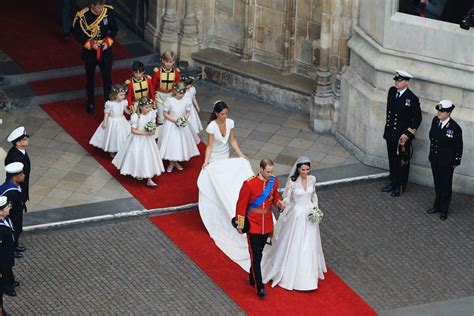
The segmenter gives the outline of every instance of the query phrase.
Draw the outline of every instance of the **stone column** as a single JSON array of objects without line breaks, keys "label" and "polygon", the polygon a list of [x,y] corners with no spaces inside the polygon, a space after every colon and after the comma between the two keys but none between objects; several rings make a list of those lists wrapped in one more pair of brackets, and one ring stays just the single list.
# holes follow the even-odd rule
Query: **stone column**
[{"label": "stone column", "polygon": [[181,29],[180,55],[180,59],[188,62],[190,67],[195,65],[191,57],[191,54],[199,50],[198,29],[198,21],[196,16],[195,5],[195,0],[186,0],[185,5],[185,14],[183,19],[181,23],[182,24]]},{"label": "stone column", "polygon": [[285,47],[284,52],[284,57],[282,67],[282,74],[289,74],[294,72],[295,41],[296,23],[296,0],[287,0],[287,4],[284,29],[285,27],[285,41],[284,43]]},{"label": "stone column", "polygon": [[331,36],[331,0],[322,0],[321,36],[320,43],[320,62],[317,72],[316,85],[313,91],[314,102],[311,107],[310,116],[310,128],[317,132],[325,132],[330,131],[332,126],[331,117],[332,108],[334,99],[331,84],[332,75],[330,69],[330,58]]},{"label": "stone column", "polygon": [[254,32],[254,16],[252,8],[251,0],[242,0],[244,4],[244,33],[243,46],[241,58],[244,61],[248,61],[253,58]]},{"label": "stone column", "polygon": [[178,31],[176,11],[176,0],[165,0],[165,10],[162,20],[160,30],[158,36],[158,46],[161,53],[167,50],[171,50],[177,53],[178,49]]},{"label": "stone column", "polygon": [[148,18],[147,24],[145,26],[144,36],[146,41],[150,44],[156,49],[158,45],[158,38],[160,22],[160,16],[158,6],[158,0],[150,0],[149,3],[148,10],[147,14]]}]

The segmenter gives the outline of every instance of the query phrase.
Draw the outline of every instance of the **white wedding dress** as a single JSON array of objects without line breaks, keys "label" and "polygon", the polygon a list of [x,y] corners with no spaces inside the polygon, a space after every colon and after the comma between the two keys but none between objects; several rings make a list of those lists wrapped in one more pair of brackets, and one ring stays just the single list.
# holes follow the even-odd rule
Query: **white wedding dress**
[{"label": "white wedding dress", "polygon": [[316,177],[309,175],[307,181],[307,187],[305,191],[299,176],[295,182],[288,180],[285,199],[287,206],[277,221],[275,228],[273,244],[269,249],[262,262],[262,270],[263,284],[272,280],[272,287],[277,285],[288,290],[298,290],[305,291],[318,289],[318,279],[324,279],[323,273],[327,272],[320,236],[319,224],[310,223],[307,216],[312,206],[318,206],[318,199],[315,191]]},{"label": "white wedding dress", "polygon": [[246,235],[238,233],[235,228],[231,225],[231,220],[235,215],[235,208],[239,193],[242,185],[245,180],[253,175],[253,172],[249,162],[243,158],[229,158],[229,146],[228,142],[231,130],[235,127],[232,119],[226,119],[226,134],[222,135],[215,121],[211,121],[207,127],[206,132],[214,136],[212,151],[209,162],[210,162],[201,172],[198,179],[199,197],[199,210],[201,218],[205,226],[211,237],[219,248],[232,260],[248,272],[250,267],[250,258]]}]

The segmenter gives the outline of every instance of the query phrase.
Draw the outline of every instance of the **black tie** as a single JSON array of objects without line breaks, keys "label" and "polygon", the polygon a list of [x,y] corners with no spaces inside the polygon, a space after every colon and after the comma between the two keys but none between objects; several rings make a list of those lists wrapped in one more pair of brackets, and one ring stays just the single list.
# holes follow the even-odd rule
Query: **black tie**
[{"label": "black tie", "polygon": [[439,129],[442,129],[442,123],[440,120],[438,125]]},{"label": "black tie", "polygon": [[398,91],[397,91],[396,96],[397,100],[400,96],[400,92]]}]

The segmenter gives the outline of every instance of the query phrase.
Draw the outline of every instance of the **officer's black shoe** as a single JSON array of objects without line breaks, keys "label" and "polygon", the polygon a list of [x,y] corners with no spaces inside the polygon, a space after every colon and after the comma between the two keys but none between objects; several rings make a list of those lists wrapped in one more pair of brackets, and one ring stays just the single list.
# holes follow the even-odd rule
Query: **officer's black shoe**
[{"label": "officer's black shoe", "polygon": [[397,197],[401,195],[399,194],[401,194],[399,189],[394,189],[391,194],[392,197]]},{"label": "officer's black shoe", "polygon": [[16,287],[20,286],[20,282],[19,281],[15,281],[14,284],[15,288]]},{"label": "officer's black shoe", "polygon": [[19,252],[23,252],[26,251],[26,247],[19,245],[21,246],[17,246],[15,250],[15,251]]},{"label": "officer's black shoe", "polygon": [[442,220],[446,220],[448,217],[446,213],[441,213],[440,218]]},{"label": "officer's black shoe", "polygon": [[15,297],[16,295],[17,297],[17,294],[15,290],[14,289],[12,290],[4,290],[4,292],[3,293],[9,296]]},{"label": "officer's black shoe", "polygon": [[14,253],[14,257],[17,258],[23,258],[23,256],[22,252],[15,251]]},{"label": "officer's black shoe", "polygon": [[68,40],[70,37],[70,33],[69,32],[65,32],[64,34],[63,32],[63,40]]},{"label": "officer's black shoe", "polygon": [[255,281],[252,275],[249,275],[249,280],[248,280],[250,285],[253,286],[255,286]]},{"label": "officer's black shoe", "polygon": [[94,113],[94,106],[93,104],[89,104],[86,109],[87,113],[92,114]]},{"label": "officer's black shoe", "polygon": [[263,288],[259,290],[258,289],[257,295],[262,298],[266,296],[266,293],[264,289]]},{"label": "officer's black shoe", "polygon": [[381,189],[382,192],[389,192],[393,191],[394,187],[391,185],[393,184],[389,184],[389,185]]},{"label": "officer's black shoe", "polygon": [[438,213],[439,211],[435,208],[434,207],[429,209],[426,211],[428,214]]}]

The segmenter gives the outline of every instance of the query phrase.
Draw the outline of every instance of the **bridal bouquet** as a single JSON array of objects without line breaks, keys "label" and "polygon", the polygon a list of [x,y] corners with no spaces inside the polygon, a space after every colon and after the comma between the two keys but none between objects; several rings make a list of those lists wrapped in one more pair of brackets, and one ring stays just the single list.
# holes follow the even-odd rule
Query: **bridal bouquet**
[{"label": "bridal bouquet", "polygon": [[187,119],[184,117],[182,116],[178,118],[176,122],[177,126],[183,128],[187,126]]},{"label": "bridal bouquet", "polygon": [[314,224],[319,224],[322,220],[324,215],[322,211],[317,207],[312,207],[309,212],[307,216],[309,221]]},{"label": "bridal bouquet", "polygon": [[147,123],[144,128],[146,132],[153,134],[155,133],[157,127],[155,123],[156,122],[151,121]]}]

